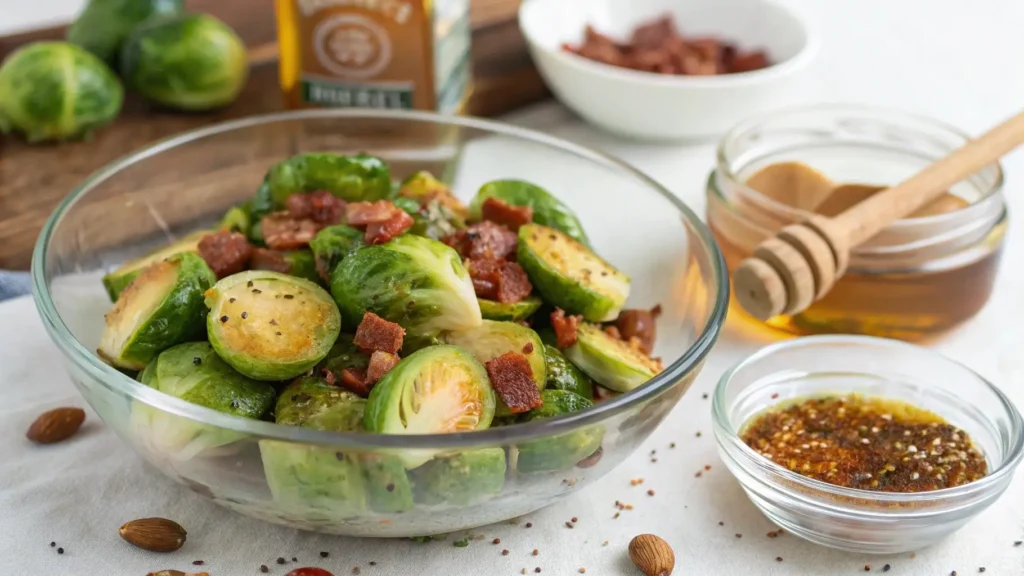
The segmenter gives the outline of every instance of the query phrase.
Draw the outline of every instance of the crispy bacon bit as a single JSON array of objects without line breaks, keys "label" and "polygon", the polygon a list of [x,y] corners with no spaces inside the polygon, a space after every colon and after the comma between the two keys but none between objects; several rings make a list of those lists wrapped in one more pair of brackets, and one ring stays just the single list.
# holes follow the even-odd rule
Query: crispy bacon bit
[{"label": "crispy bacon bit", "polygon": [[531,207],[525,206],[515,206],[507,203],[495,197],[491,197],[484,201],[481,208],[482,219],[486,221],[491,221],[505,226],[516,231],[523,225],[530,223],[533,217],[533,211]]},{"label": "crispy bacon bit", "polygon": [[532,353],[534,350],[534,346],[532,342],[527,342],[523,347],[522,352],[524,355],[528,355]]},{"label": "crispy bacon bit", "polygon": [[478,297],[494,300],[503,303],[513,303],[518,302],[531,294],[532,286],[527,275],[518,263],[501,260],[482,259],[469,261],[468,269],[474,286],[475,292]]},{"label": "crispy bacon bit", "polygon": [[289,264],[285,259],[284,252],[261,248],[254,248],[250,263],[250,268],[256,270],[264,270],[273,271],[281,273],[289,273],[291,269]]},{"label": "crispy bacon bit", "polygon": [[334,196],[329,191],[317,191],[308,193],[298,193],[290,195],[285,201],[285,206],[287,210],[293,217],[301,219],[310,219],[320,224],[329,225],[341,223],[346,209],[346,202]]},{"label": "crispy bacon bit", "polygon": [[371,312],[366,312],[356,331],[354,339],[354,344],[363,351],[369,354],[378,351],[396,354],[402,347],[405,331],[400,325],[386,320]]},{"label": "crispy bacon bit", "polygon": [[444,242],[456,249],[462,257],[473,260],[484,259],[504,259],[514,256],[517,244],[517,235],[509,229],[489,221],[484,221],[473,225],[468,228],[444,239]]},{"label": "crispy bacon bit", "polygon": [[346,208],[347,223],[352,226],[362,226],[377,223],[381,223],[390,219],[396,211],[401,211],[391,201],[384,200],[373,202],[361,202],[349,203]]},{"label": "crispy bacon bit", "polygon": [[345,368],[341,374],[341,386],[358,395],[364,398],[369,397],[370,387],[366,380],[366,373],[360,369],[354,368]]},{"label": "crispy bacon bit", "polygon": [[650,314],[655,318],[657,318],[661,316],[663,310],[661,304],[657,304],[650,310]]},{"label": "crispy bacon bit", "polygon": [[486,368],[493,387],[499,396],[509,408],[511,413],[522,413],[539,407],[543,404],[536,384],[533,379],[532,369],[527,358],[521,354],[513,352],[508,352],[486,363]]},{"label": "crispy bacon bit", "polygon": [[311,219],[296,218],[286,211],[267,214],[261,221],[261,227],[265,242],[269,248],[277,250],[291,250],[300,248],[308,244],[322,227],[321,225]]},{"label": "crispy bacon bit", "polygon": [[373,245],[385,243],[400,235],[414,224],[414,220],[409,214],[397,208],[391,218],[380,223],[372,223],[367,225],[364,238],[367,244]]},{"label": "crispy bacon bit", "polygon": [[563,310],[557,308],[550,316],[550,320],[556,336],[556,347],[560,349],[565,349],[570,347],[575,344],[578,336],[578,328],[579,324],[582,320],[582,316],[576,315],[566,316]]},{"label": "crispy bacon bit", "polygon": [[652,352],[656,336],[655,316],[649,310],[628,309],[621,311],[616,321],[616,326],[621,334],[621,339],[631,343],[636,338],[639,348],[647,354]]},{"label": "crispy bacon bit", "polygon": [[377,382],[400,361],[399,355],[386,352],[378,351],[374,351],[371,356],[366,375],[366,383],[371,386]]},{"label": "crispy bacon bit", "polygon": [[333,371],[332,371],[327,368],[323,368],[321,371],[321,374],[326,383],[330,386],[335,386],[337,383],[337,379]]},{"label": "crispy bacon bit", "polygon": [[249,243],[244,235],[231,231],[222,231],[205,235],[198,244],[198,253],[210,267],[219,279],[240,272],[246,268],[245,267],[253,253],[253,248]]}]

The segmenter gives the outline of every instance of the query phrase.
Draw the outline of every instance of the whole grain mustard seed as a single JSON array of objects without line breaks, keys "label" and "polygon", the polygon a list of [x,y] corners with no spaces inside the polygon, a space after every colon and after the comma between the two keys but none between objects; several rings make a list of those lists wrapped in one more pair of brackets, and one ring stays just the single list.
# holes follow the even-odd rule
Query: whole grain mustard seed
[{"label": "whole grain mustard seed", "polygon": [[797,399],[771,408],[753,418],[744,427],[741,437],[746,444],[766,458],[796,473],[837,486],[884,492],[923,492],[964,485],[987,475],[987,462],[965,432],[946,422],[938,415],[897,400],[849,395]]}]

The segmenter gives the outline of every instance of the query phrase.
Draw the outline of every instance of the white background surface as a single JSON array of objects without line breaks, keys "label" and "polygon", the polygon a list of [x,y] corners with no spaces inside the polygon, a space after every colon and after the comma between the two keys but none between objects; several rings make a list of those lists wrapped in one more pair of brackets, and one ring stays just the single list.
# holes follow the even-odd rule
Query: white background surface
[{"label": "white background surface", "polygon": [[[511,575],[540,565],[544,574],[570,575],[585,565],[588,575],[636,575],[625,555],[626,542],[637,533],[652,532],[665,537],[675,549],[678,575],[813,575],[862,573],[867,562],[876,573],[888,562],[894,575],[973,575],[984,565],[987,575],[1024,575],[1024,547],[1013,548],[1012,541],[1024,539],[1024,474],[1019,475],[1001,501],[948,540],[910,556],[872,557],[835,552],[785,536],[771,540],[764,535],[774,527],[753,508],[717,458],[710,426],[710,401],[700,399],[726,367],[760,345],[728,329],[696,384],[644,449],[598,483],[557,505],[523,519],[535,527],[497,525],[472,532],[488,537],[457,549],[450,541],[421,545],[400,541],[343,539],[296,532],[249,520],[221,509],[154,473],[112,436],[92,413],[80,436],[65,444],[40,449],[22,438],[29,423],[45,408],[83,403],[55,361],[56,349],[48,340],[29,298],[0,304],[0,575],[143,575],[154,569],[188,569],[193,559],[203,559],[212,576],[254,575],[265,562],[277,576],[301,565],[323,566],[340,576],[360,565],[363,575]],[[793,0],[818,26],[824,44],[806,100],[859,102],[894,106],[932,115],[976,134],[1024,106],[1024,2],[1013,0]],[[931,344],[1002,386],[1020,407],[1024,407],[1024,241],[1013,224],[996,293],[980,316]],[[582,125],[558,105],[544,105],[510,119],[609,151],[646,170],[703,213],[703,182],[713,158],[712,146],[668,147],[626,143]],[[177,553],[159,556],[129,547],[115,535],[121,522],[146,515],[179,518],[190,533],[187,545]],[[0,0],[0,31],[74,12],[70,0]],[[1007,158],[1007,193],[1014,218],[1024,206],[1019,182],[1024,174],[1024,153]],[[272,561],[279,556],[298,556],[301,564],[279,567]],[[612,521],[616,499],[636,505]],[[48,546],[55,539],[67,552],[60,557]],[[575,530],[563,526],[572,515],[581,520]],[[644,485],[631,488],[629,478],[646,477]],[[649,463],[649,450],[657,449],[658,463]],[[694,479],[703,464],[713,469]],[[327,561],[318,557],[320,550],[331,552]],[[489,544],[492,537],[501,537],[501,546]]]}]

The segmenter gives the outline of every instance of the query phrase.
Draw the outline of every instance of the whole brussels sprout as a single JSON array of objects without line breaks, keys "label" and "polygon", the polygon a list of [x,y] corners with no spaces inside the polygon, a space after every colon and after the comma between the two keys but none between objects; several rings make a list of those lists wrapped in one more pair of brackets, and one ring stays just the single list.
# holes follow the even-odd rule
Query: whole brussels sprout
[{"label": "whole brussels sprout", "polygon": [[389,168],[381,159],[367,154],[348,156],[325,152],[313,152],[296,155],[275,164],[267,171],[262,184],[256,193],[252,206],[254,218],[260,218],[268,212],[284,208],[286,199],[293,194],[326,190],[336,197],[348,202],[384,200],[392,197],[392,191]]},{"label": "whole brussels sprout", "polygon": [[[519,445],[515,451],[515,470],[520,473],[530,473],[554,471],[569,468],[599,449],[604,435],[604,428],[600,426],[590,426],[575,431],[527,442]],[[543,405],[527,414],[523,420],[530,421],[558,416],[587,409],[593,405],[591,401],[567,390],[544,390],[541,394]]]},{"label": "whole brussels sprout", "polygon": [[333,514],[353,514],[365,511],[367,506],[367,493],[363,470],[358,458],[353,454],[338,451],[328,447],[272,440],[261,440],[259,444],[266,480],[276,503],[299,510]]},{"label": "whole brussels sprout", "polygon": [[117,67],[121,47],[126,38],[138,24],[152,17],[161,16],[175,16],[184,13],[184,0],[89,0],[88,4],[69,28],[67,34],[68,41],[84,48],[112,67]]},{"label": "whole brussels sprout", "polygon": [[38,42],[26,46],[8,55],[0,69],[0,131],[5,133],[15,130],[22,132],[30,143],[48,140],[66,140],[82,138],[113,120],[120,110],[123,100],[123,88],[117,77],[103,62],[81,47],[65,42]]},{"label": "whole brussels sprout", "polygon": [[484,202],[489,198],[496,198],[514,206],[529,206],[533,212],[533,222],[559,230],[585,246],[589,246],[589,240],[577,216],[557,198],[542,188],[528,182],[513,180],[500,180],[484,184],[471,202],[469,209],[470,218],[480,220]]},{"label": "whole brussels sprout", "polygon": [[470,277],[457,252],[441,242],[418,236],[405,234],[381,245],[364,246],[346,256],[331,274],[331,292],[349,328],[354,328],[368,311],[401,325],[413,336],[434,334],[444,330],[456,330],[481,326],[482,317]]},{"label": "whole brussels sprout", "polygon": [[469,451],[446,457],[442,457],[432,460],[413,472],[415,495],[416,500],[427,505],[440,505],[465,506],[488,499],[500,493],[504,485],[506,470],[506,460],[503,448],[493,447]]},{"label": "whole brussels sprout", "polygon": [[230,27],[209,15],[194,14],[168,18],[157,18],[139,25],[126,40],[122,50],[120,70],[128,85],[149,99],[169,107],[197,111],[212,109],[232,103],[244,87],[248,73],[246,48],[241,40]]}]

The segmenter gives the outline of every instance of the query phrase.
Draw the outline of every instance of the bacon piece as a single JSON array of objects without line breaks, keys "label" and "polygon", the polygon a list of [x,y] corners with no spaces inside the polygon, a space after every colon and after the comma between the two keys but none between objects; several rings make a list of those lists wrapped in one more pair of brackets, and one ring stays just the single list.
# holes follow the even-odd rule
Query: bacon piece
[{"label": "bacon piece", "polygon": [[371,356],[366,375],[366,383],[371,386],[377,382],[400,361],[399,355],[386,352],[378,351],[374,351]]},{"label": "bacon piece", "polygon": [[329,386],[335,386],[337,383],[337,378],[333,371],[325,367],[321,369],[321,376]]},{"label": "bacon piece", "polygon": [[354,368],[345,368],[341,373],[341,386],[358,395],[364,398],[369,397],[370,387],[366,380],[366,373],[360,369]]},{"label": "bacon piece", "polygon": [[473,283],[475,292],[478,297],[494,300],[503,303],[517,303],[531,294],[532,286],[526,273],[518,263],[501,260],[480,259],[469,261],[468,270]]},{"label": "bacon piece", "polygon": [[631,343],[635,340],[640,350],[649,355],[653,351],[656,335],[655,317],[650,310],[627,309],[620,312],[615,325],[621,335],[620,339]]},{"label": "bacon piece", "polygon": [[444,242],[456,249],[462,257],[474,260],[481,259],[504,259],[514,256],[518,240],[516,233],[503,226],[486,220],[470,226],[467,230],[461,231],[444,239]]},{"label": "bacon piece", "polygon": [[578,337],[578,328],[579,324],[582,320],[582,316],[576,315],[566,316],[563,310],[557,308],[550,314],[550,320],[556,336],[556,347],[560,349],[568,348],[575,344]]},{"label": "bacon piece", "polygon": [[329,191],[315,191],[308,193],[298,193],[290,195],[285,201],[285,206],[287,210],[293,217],[301,219],[310,219],[320,224],[327,225],[337,224],[342,222],[347,203],[343,200],[334,196]]},{"label": "bacon piece", "polygon": [[386,200],[382,200],[374,202],[361,202],[349,203],[346,208],[347,223],[352,226],[362,226],[371,224],[384,222],[392,218],[396,211],[403,212],[391,202]]},{"label": "bacon piece", "polygon": [[504,225],[512,230],[517,231],[523,225],[530,223],[533,217],[533,208],[526,206],[514,206],[494,197],[486,199],[481,208],[482,219]]},{"label": "bacon piece", "polygon": [[379,223],[371,223],[367,225],[364,237],[365,242],[370,245],[383,244],[402,234],[414,224],[414,219],[409,214],[397,208],[396,211],[389,219]]},{"label": "bacon piece", "polygon": [[528,355],[534,352],[534,346],[532,342],[528,342],[523,346],[522,351],[523,355]]},{"label": "bacon piece", "polygon": [[288,250],[297,249],[307,245],[323,226],[308,218],[296,218],[286,211],[267,214],[261,221],[261,227],[265,242],[269,248],[276,250]]},{"label": "bacon piece", "polygon": [[543,404],[536,384],[533,378],[532,369],[526,357],[522,354],[514,352],[508,352],[486,363],[486,367],[492,386],[504,403],[508,406],[511,413],[522,413],[539,407]]},{"label": "bacon piece", "polygon": [[236,232],[226,230],[206,235],[198,243],[198,253],[214,272],[219,279],[244,270],[253,253],[253,248],[244,235]]},{"label": "bacon piece", "polygon": [[386,320],[371,312],[366,312],[356,331],[353,343],[364,352],[369,353],[380,351],[395,354],[402,348],[405,331],[400,325]]},{"label": "bacon piece", "polygon": [[255,248],[250,259],[250,268],[256,270],[264,270],[273,271],[281,273],[289,273],[291,268],[286,260],[282,251],[259,248]]}]

